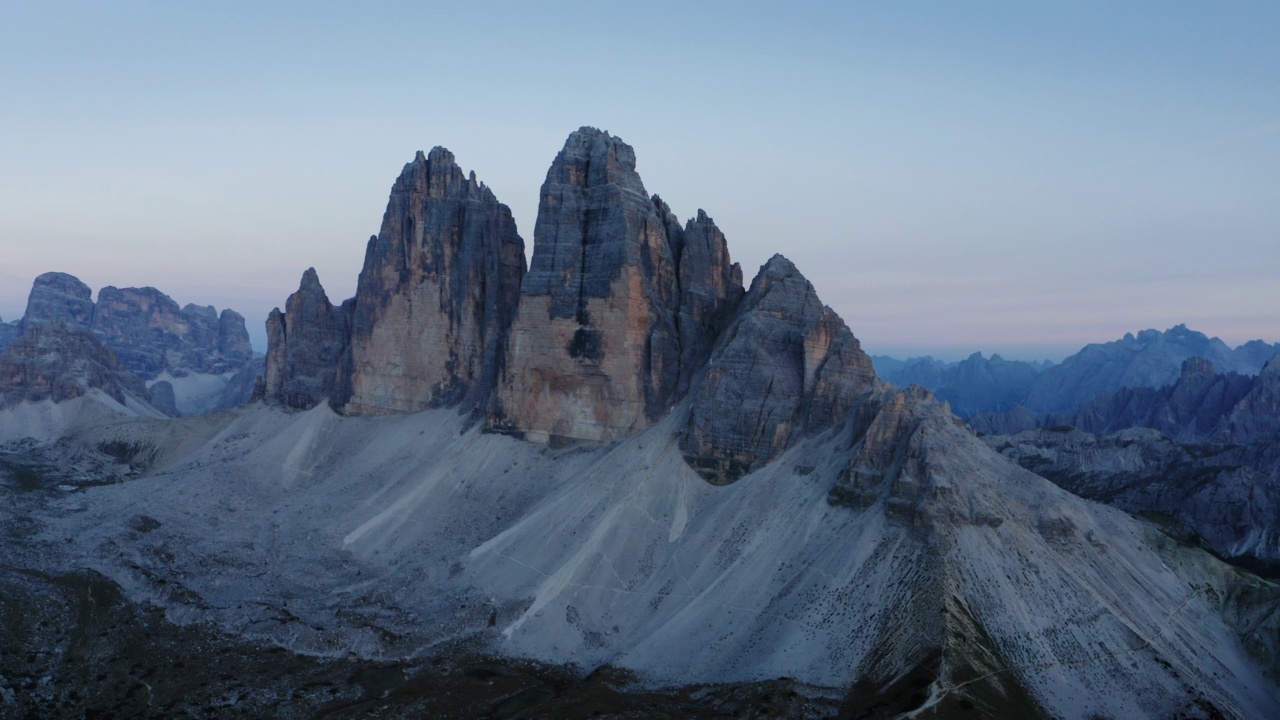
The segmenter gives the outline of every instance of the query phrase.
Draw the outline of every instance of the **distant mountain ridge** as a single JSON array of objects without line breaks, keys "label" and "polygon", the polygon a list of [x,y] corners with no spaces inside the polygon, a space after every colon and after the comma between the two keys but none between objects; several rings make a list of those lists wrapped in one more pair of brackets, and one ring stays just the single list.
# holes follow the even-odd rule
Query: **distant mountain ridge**
[{"label": "distant mountain ridge", "polygon": [[[13,336],[8,348],[18,347],[22,339],[42,328],[56,325],[60,330],[53,335],[42,333],[39,342],[90,365],[84,367],[110,366],[110,373],[81,374],[91,388],[122,372],[151,386],[138,395],[166,414],[193,414],[240,403],[251,397],[254,377],[261,372],[261,363],[254,360],[243,316],[228,308],[219,313],[211,306],[179,305],[167,295],[153,287],[133,288],[103,287],[95,304],[91,289],[72,274],[50,271],[35,278],[24,315],[1,339]],[[104,361],[94,342],[109,350],[110,362]],[[74,340],[77,333],[90,334],[96,342]],[[115,397],[117,381],[101,386]],[[10,394],[16,397],[20,389],[10,383]],[[18,352],[25,353],[32,349],[24,346]]]},{"label": "distant mountain ridge", "polygon": [[945,362],[929,356],[900,360],[885,356],[872,356],[877,372],[884,380],[900,387],[918,385],[930,390],[940,399],[948,403],[957,415],[965,417],[984,412],[1000,412],[1009,410],[1022,403],[1041,374],[1053,365],[1050,361],[1033,362],[1005,359],[997,353],[986,359],[980,351],[959,362]]},{"label": "distant mountain ridge", "polygon": [[1200,357],[1185,360],[1178,381],[1160,388],[1126,388],[1094,399],[1072,412],[1033,414],[1023,409],[1014,413],[977,415],[968,422],[986,436],[988,444],[1025,467],[1082,496],[1103,500],[1133,512],[1156,512],[1177,520],[1206,540],[1214,550],[1225,557],[1267,568],[1267,573],[1280,573],[1280,355],[1275,355],[1257,376],[1216,372],[1211,362]]},{"label": "distant mountain ridge", "polygon": [[1005,360],[998,355],[985,359],[979,352],[958,363],[948,363],[929,357],[900,360],[885,356],[873,356],[879,374],[887,381],[900,387],[918,383],[949,403],[962,419],[983,413],[1005,413],[1021,406],[1034,413],[1071,411],[1096,397],[1128,387],[1158,387],[1172,383],[1178,378],[1183,361],[1193,357],[1204,358],[1221,370],[1256,376],[1271,357],[1280,351],[1280,345],[1253,339],[1233,349],[1217,337],[1211,338],[1180,324],[1162,332],[1150,328],[1111,342],[1090,344],[1057,364]]}]

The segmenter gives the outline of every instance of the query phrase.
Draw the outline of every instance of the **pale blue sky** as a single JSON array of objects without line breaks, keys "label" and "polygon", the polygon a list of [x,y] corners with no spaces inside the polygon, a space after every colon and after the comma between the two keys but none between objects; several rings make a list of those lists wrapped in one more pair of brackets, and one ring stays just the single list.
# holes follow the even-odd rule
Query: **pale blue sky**
[{"label": "pale blue sky", "polygon": [[530,249],[539,184],[566,135],[581,124],[603,127],[635,146],[647,189],[662,195],[683,219],[702,207],[717,220],[749,279],[773,251],[789,255],[872,353],[962,355],[978,350],[1016,357],[1061,357],[1085,343],[1182,322],[1234,344],[1256,337],[1280,341],[1280,2],[922,3],[383,3],[373,8],[345,3],[10,3],[0,28],[0,317],[19,317],[33,276],[50,269],[73,273],[92,286],[154,285],[180,301],[233,307],[246,315],[260,351],[264,315],[293,291],[304,268],[314,266],[335,302],[353,294],[366,239],[377,231],[391,182],[416,150],[444,144],[510,207]]}]

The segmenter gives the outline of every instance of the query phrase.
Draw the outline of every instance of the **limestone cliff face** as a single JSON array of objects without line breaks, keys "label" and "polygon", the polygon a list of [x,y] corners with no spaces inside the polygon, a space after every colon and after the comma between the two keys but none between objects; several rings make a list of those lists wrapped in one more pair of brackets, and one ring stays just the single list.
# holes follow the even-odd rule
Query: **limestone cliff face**
[{"label": "limestone cliff face", "polygon": [[123,405],[130,396],[146,403],[149,398],[145,385],[118,361],[114,353],[84,327],[71,327],[59,320],[31,325],[0,357],[0,408],[26,401],[52,400],[57,402],[81,396],[91,389],[100,389]]},{"label": "limestone cliff face", "polygon": [[705,478],[716,483],[730,482],[775,458],[802,437],[815,434],[844,421],[863,393],[877,385],[871,362],[843,321],[819,300],[813,288],[788,259],[776,254],[760,271],[714,353],[697,390],[681,445],[690,464]]},{"label": "limestone cliff face", "polygon": [[267,318],[268,351],[265,370],[263,391],[266,399],[295,409],[309,409],[325,399],[339,405],[347,396],[345,369],[350,337],[350,313],[353,302],[349,301],[340,307],[331,304],[313,268],[309,268],[302,277],[299,289],[288,298],[284,314],[276,307]]},{"label": "limestone cliff face", "polygon": [[542,186],[531,267],[522,284],[519,311],[511,330],[505,369],[490,417],[491,428],[517,432],[537,442],[559,439],[610,440],[641,430],[666,413],[698,370],[741,292],[741,273],[730,264],[723,237],[704,213],[682,230],[663,201],[648,196],[637,172],[634,150],[618,138],[593,128],[582,128],[571,135],[553,163]]},{"label": "limestone cliff face", "polygon": [[93,321],[95,306],[91,298],[92,290],[77,278],[69,274],[58,272],[49,272],[38,276],[35,280],[29,295],[25,314],[19,325],[22,330],[34,326],[60,322],[72,329],[88,329]]},{"label": "limestone cliff face", "polygon": [[508,206],[498,202],[489,188],[463,173],[450,152],[438,146],[426,155],[419,152],[394,183],[379,234],[369,241],[355,299],[352,329],[350,394],[343,410],[353,414],[409,412],[466,400],[478,403],[492,389],[525,271],[524,248]]},{"label": "limestone cliff face", "polygon": [[100,290],[92,327],[93,332],[115,351],[123,364],[140,377],[149,380],[167,371],[175,377],[193,373],[221,374],[238,370],[251,360],[252,354],[243,316],[228,309],[219,314],[214,307],[190,304],[180,308],[172,298],[153,287],[123,288],[108,286]]}]

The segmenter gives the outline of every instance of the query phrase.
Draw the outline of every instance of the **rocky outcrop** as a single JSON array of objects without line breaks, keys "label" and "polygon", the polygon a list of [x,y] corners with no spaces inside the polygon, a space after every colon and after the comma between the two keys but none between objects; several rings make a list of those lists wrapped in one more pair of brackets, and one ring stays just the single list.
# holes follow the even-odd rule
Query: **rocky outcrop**
[{"label": "rocky outcrop", "polygon": [[1087,433],[1064,426],[983,438],[996,451],[1075,494],[1157,520],[1165,531],[1184,542],[1202,545],[1224,558],[1274,577],[1280,576],[1280,476],[1265,460],[1275,461],[1274,443],[1249,447],[1181,443],[1151,428],[1131,428],[1108,434]]},{"label": "rocky outcrop", "polygon": [[331,304],[313,267],[303,273],[299,289],[287,299],[285,313],[276,308],[271,311],[266,322],[269,349],[266,357],[264,375],[264,398],[291,408],[308,409],[327,399],[339,405],[347,396],[347,378],[345,374],[350,340],[350,316],[355,302],[350,300],[338,307]]},{"label": "rocky outcrop", "polygon": [[165,373],[178,377],[191,373],[222,374],[236,371],[248,363],[252,355],[244,319],[240,314],[228,309],[219,314],[214,307],[189,304],[182,308],[166,294],[152,287],[122,288],[107,286],[100,290],[92,327],[93,332],[115,351],[123,364],[143,379],[151,379]]},{"label": "rocky outcrop", "polygon": [[1206,440],[1217,432],[1225,416],[1247,392],[1255,379],[1233,373],[1217,374],[1212,363],[1205,358],[1190,358],[1183,362],[1181,373],[1174,385],[1158,388],[1123,388],[1115,393],[1086,403],[1066,421],[1053,424],[1070,424],[1088,432],[1107,433],[1130,427],[1146,427],[1159,430],[1172,438],[1190,441]]},{"label": "rocky outcrop", "polygon": [[531,264],[522,284],[519,310],[510,334],[504,371],[489,419],[489,427],[539,441],[615,439],[643,429],[667,412],[701,367],[741,291],[740,271],[730,263],[723,236],[704,212],[682,229],[664,202],[648,195],[637,172],[633,148],[610,134],[585,126],[571,135],[553,163],[542,186]]},{"label": "rocky outcrop", "polygon": [[177,405],[177,398],[175,390],[170,381],[158,381],[147,387],[150,397],[152,406],[167,416],[176,417],[182,414]]},{"label": "rocky outcrop", "polygon": [[369,240],[355,300],[352,328],[350,395],[344,411],[354,414],[406,412],[467,400],[476,405],[492,390],[506,336],[515,313],[525,269],[524,248],[510,211],[473,173],[465,175],[449,151],[439,146],[426,155],[419,152],[394,183],[379,234]]},{"label": "rocky outcrop", "polygon": [[117,359],[113,352],[82,327],[70,327],[59,320],[32,324],[0,357],[0,407],[15,405],[24,401],[38,402],[44,400],[59,402],[81,396],[92,389],[99,389],[120,403],[125,405],[131,398],[145,402],[150,398],[141,380],[127,370]]},{"label": "rocky outcrop", "polygon": [[821,432],[844,420],[863,394],[876,383],[871,361],[842,320],[819,300],[813,287],[786,258],[776,254],[760,271],[714,353],[698,387],[681,442],[687,460],[705,479],[718,484],[728,483],[772,460],[801,438]]},{"label": "rocky outcrop", "polygon": [[30,292],[25,313],[20,325],[23,330],[34,326],[60,322],[72,329],[88,329],[93,322],[95,308],[92,298],[92,290],[77,278],[69,274],[58,272],[49,272],[36,277]]}]

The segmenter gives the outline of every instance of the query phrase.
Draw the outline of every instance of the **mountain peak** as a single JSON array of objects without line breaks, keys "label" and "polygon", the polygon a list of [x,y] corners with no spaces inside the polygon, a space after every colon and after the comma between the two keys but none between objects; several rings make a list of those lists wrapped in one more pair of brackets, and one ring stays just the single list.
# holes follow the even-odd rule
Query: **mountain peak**
[{"label": "mountain peak", "polygon": [[546,184],[562,184],[587,189],[614,185],[649,198],[636,169],[636,156],[633,148],[620,138],[594,128],[584,126],[570,135],[548,171],[546,178]]},{"label": "mountain peak", "polygon": [[319,280],[317,272],[314,267],[308,267],[303,273],[300,284],[300,289],[302,289],[324,293],[323,288]]},{"label": "mountain peak", "polygon": [[467,176],[457,164],[454,154],[442,146],[435,146],[427,153],[417,151],[413,161],[406,164],[393,186],[391,195],[404,194],[422,194],[429,197],[466,199],[496,202],[492,192],[481,183],[477,183],[474,171]]}]

